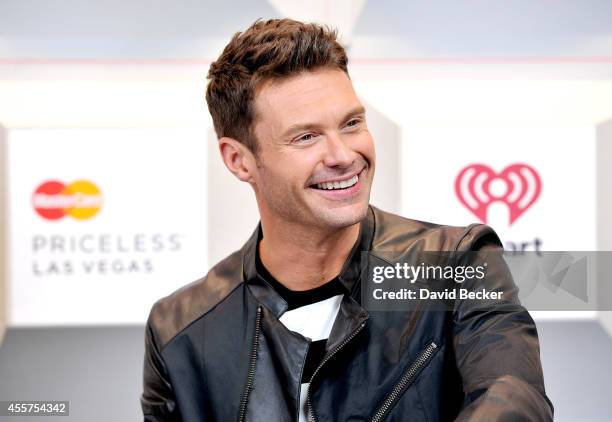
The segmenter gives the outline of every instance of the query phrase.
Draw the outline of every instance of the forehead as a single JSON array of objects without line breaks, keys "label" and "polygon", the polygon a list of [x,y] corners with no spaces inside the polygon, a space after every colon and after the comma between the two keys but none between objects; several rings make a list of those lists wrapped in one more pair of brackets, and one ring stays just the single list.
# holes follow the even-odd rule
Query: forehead
[{"label": "forehead", "polygon": [[360,105],[350,80],[342,70],[332,69],[323,69],[315,71],[306,71],[292,77],[264,82],[255,95],[255,125],[270,130],[277,132],[297,123],[317,123],[334,122],[338,119],[344,118],[346,113]]}]

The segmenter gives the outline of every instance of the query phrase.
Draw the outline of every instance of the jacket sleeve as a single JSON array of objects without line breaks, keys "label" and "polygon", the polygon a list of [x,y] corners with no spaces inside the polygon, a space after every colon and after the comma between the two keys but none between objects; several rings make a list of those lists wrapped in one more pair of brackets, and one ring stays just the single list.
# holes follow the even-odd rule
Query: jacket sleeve
[{"label": "jacket sleeve", "polygon": [[145,351],[143,375],[143,392],[140,400],[145,422],[159,422],[180,421],[180,417],[177,409],[173,391],[164,361],[159,349],[156,338],[150,319],[149,320],[146,327],[145,338]]},{"label": "jacket sleeve", "polygon": [[460,257],[462,251],[467,251],[468,260],[473,261],[475,256],[486,261],[488,266],[484,278],[470,286],[468,290],[481,289],[503,292],[502,299],[495,302],[456,299],[454,307],[454,350],[458,368],[463,382],[465,398],[462,410],[456,420],[463,421],[505,421],[510,420],[553,421],[553,407],[545,392],[539,352],[539,343],[535,323],[525,308],[520,305],[517,288],[513,281],[512,276],[502,256],[502,248],[499,239],[492,229],[484,225],[474,225],[467,228],[455,247]]}]

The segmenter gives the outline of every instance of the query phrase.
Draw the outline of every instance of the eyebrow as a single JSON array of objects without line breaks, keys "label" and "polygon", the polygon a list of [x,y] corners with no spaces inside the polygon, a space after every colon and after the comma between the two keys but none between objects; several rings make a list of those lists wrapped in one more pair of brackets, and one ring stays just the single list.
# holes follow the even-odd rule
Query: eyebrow
[{"label": "eyebrow", "polygon": [[[290,125],[283,133],[282,138],[284,138],[289,136],[294,133],[315,128],[319,126],[319,124],[313,123],[298,123]],[[364,105],[359,105],[351,110],[343,117],[342,121],[346,121],[353,117],[361,115],[365,115],[366,111]]]}]

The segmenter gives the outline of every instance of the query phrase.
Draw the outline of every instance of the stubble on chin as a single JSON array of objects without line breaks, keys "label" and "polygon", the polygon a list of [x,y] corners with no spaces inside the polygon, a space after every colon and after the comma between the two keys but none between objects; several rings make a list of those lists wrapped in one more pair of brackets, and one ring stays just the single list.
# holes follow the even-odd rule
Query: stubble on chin
[{"label": "stubble on chin", "polygon": [[269,213],[278,223],[278,219],[303,227],[310,227],[313,229],[339,229],[351,226],[362,221],[366,217],[369,203],[367,200],[363,200],[358,203],[338,207],[326,206],[323,200],[309,199],[305,198],[303,203],[297,200],[290,190],[280,186],[266,186],[262,191],[262,198]]},{"label": "stubble on chin", "polygon": [[356,204],[347,209],[337,208],[330,208],[323,210],[319,210],[317,218],[318,226],[322,228],[332,228],[339,229],[351,226],[362,221],[366,217],[368,208],[368,203],[367,202],[358,205]]}]

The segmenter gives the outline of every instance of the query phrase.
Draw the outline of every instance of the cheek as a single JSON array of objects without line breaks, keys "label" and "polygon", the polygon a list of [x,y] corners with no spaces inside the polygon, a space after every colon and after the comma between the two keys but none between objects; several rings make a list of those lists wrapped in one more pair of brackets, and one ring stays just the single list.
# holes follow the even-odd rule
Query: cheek
[{"label": "cheek", "polygon": [[296,197],[304,194],[304,188],[308,180],[312,173],[312,167],[307,166],[296,157],[291,157],[285,156],[282,158],[278,157],[274,164],[270,163],[259,171],[259,184],[267,196],[271,195],[275,197],[284,197],[286,201],[291,197]]},{"label": "cheek", "polygon": [[283,166],[288,179],[302,187],[306,184],[309,178],[316,173],[316,169],[322,162],[322,154],[314,148],[309,149],[311,150],[305,150],[297,151],[284,157],[283,162]]},{"label": "cheek", "polygon": [[356,152],[373,161],[375,157],[375,148],[374,141],[370,133],[367,130],[356,136],[354,147]]}]

